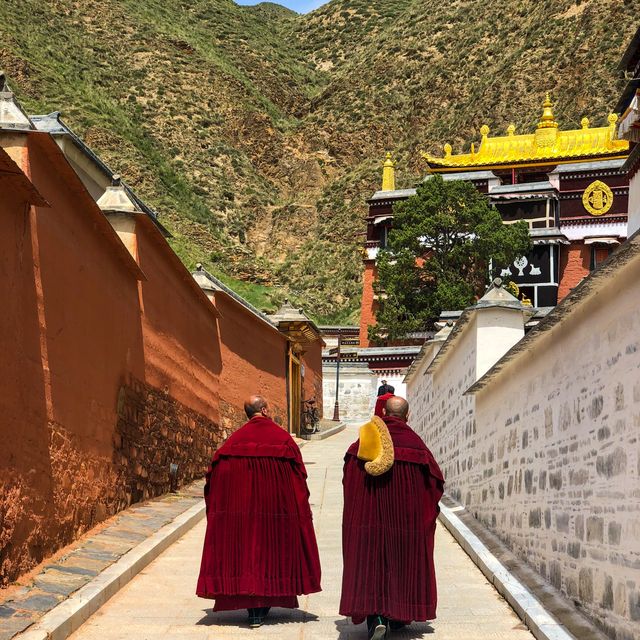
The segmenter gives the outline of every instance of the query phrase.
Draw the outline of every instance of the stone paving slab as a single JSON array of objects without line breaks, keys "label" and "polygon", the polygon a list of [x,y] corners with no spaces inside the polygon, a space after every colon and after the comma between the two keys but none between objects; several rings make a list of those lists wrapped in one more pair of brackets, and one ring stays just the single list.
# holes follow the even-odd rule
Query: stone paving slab
[{"label": "stone paving slab", "polygon": [[202,501],[203,481],[198,481],[182,489],[179,493],[167,495],[134,505],[110,519],[102,530],[93,535],[88,535],[68,546],[60,556],[43,566],[40,572],[25,587],[9,590],[10,595],[0,594],[0,640],[10,640],[39,621],[46,614],[90,582],[127,553],[177,517]]}]

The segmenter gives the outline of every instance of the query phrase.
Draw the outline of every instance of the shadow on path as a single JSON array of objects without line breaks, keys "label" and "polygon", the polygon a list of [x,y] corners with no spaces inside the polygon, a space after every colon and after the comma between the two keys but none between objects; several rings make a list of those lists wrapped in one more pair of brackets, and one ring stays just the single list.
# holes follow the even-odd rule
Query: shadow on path
[{"label": "shadow on path", "polygon": [[[242,628],[249,628],[248,621],[248,614],[246,609],[229,611],[215,612],[211,609],[205,609],[206,614],[195,625],[208,626],[234,626]],[[295,609],[273,608],[264,622],[263,627],[289,624],[293,623],[297,624],[312,621],[316,621],[320,618],[316,615],[300,609]]]},{"label": "shadow on path", "polygon": [[[336,628],[338,632],[338,640],[354,640],[359,637],[365,639],[367,635],[366,623],[355,625],[347,618],[343,618],[335,621]],[[400,640],[416,640],[422,638],[426,635],[434,633],[434,629],[428,622],[419,622],[392,633],[392,638]]]}]

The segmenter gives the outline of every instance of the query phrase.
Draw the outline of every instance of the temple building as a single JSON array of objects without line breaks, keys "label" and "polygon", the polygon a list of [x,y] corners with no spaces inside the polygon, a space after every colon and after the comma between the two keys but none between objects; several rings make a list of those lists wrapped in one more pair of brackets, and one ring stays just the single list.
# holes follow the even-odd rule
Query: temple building
[{"label": "temple building", "polygon": [[618,133],[619,137],[630,142],[631,151],[622,169],[627,172],[629,181],[628,230],[628,236],[640,229],[640,143],[640,100],[640,28],[639,28],[623,56],[618,68],[627,80],[626,85],[616,107],[616,111],[620,114]]},{"label": "temple building", "polygon": [[[533,250],[504,269],[502,274],[516,283],[521,299],[529,299],[535,308],[551,308],[561,300],[627,236],[629,180],[623,166],[629,154],[629,142],[617,137],[618,115],[608,115],[606,126],[592,127],[588,118],[582,118],[580,129],[562,130],[555,116],[551,99],[547,93],[538,125],[532,132],[517,133],[514,124],[508,127],[505,135],[491,136],[487,124],[480,127],[481,140],[478,148],[473,143],[468,153],[454,154],[451,145],[445,143],[442,157],[422,153],[428,168],[427,179],[438,173],[446,180],[469,180],[498,209],[506,225],[524,219],[528,224],[533,243]],[[360,334],[360,345],[368,346],[368,326],[375,323],[376,299],[373,286],[376,276],[376,259],[378,251],[386,246],[388,233],[392,225],[394,204],[416,194],[416,189],[395,189],[394,162],[388,153],[383,168],[382,189],[370,197],[364,260],[364,274]]]}]

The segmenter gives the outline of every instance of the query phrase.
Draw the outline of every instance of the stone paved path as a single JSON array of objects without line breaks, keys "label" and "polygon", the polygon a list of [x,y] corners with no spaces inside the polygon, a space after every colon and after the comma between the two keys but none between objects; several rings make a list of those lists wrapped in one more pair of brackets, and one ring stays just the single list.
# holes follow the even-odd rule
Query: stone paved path
[{"label": "stone paved path", "polygon": [[67,547],[61,554],[46,562],[38,573],[22,587],[13,587],[0,595],[0,640],[9,640],[17,634],[35,623],[46,613],[64,600],[133,548],[201,500],[203,482],[199,481],[182,489],[179,494],[169,494],[132,506],[106,522],[99,532],[88,535]]},{"label": "stone paved path", "polygon": [[[155,640],[159,638],[286,640],[366,639],[364,624],[357,627],[337,614],[341,579],[341,552],[340,529],[342,503],[341,488],[342,457],[348,445],[356,436],[356,427],[350,427],[341,433],[326,440],[307,444],[302,450],[309,474],[309,482],[323,569],[323,592],[299,599],[301,607],[299,611],[276,610],[262,628],[253,631],[246,626],[246,613],[238,612],[211,613],[210,602],[195,597],[194,593],[205,526],[203,521],[171,547],[114,597],[72,636],[72,640]],[[533,637],[444,528],[439,525],[436,543],[436,562],[439,585],[438,619],[431,624],[414,624],[411,628],[394,634],[394,638],[405,640],[430,637],[442,640],[532,640]]]}]

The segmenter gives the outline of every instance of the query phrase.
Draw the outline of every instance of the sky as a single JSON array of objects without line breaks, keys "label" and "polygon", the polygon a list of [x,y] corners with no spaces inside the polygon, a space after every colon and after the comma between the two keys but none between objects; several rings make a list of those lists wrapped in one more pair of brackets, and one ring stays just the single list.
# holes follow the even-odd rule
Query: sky
[{"label": "sky", "polygon": [[[329,0],[272,0],[299,13],[306,13],[326,3]],[[254,5],[259,3],[259,0],[236,0],[237,3],[241,5]]]}]

